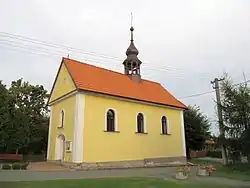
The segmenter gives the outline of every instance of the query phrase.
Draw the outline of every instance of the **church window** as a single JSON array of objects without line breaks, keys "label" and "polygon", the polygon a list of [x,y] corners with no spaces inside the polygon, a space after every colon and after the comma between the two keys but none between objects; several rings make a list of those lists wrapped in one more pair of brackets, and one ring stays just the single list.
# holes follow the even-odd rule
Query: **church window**
[{"label": "church window", "polygon": [[168,134],[168,130],[167,119],[164,115],[161,119],[162,130],[162,134],[167,135]]},{"label": "church window", "polygon": [[63,128],[64,127],[65,115],[65,111],[63,110],[61,110],[60,117],[60,122],[58,127]]},{"label": "church window", "polygon": [[107,111],[107,118],[106,116],[107,120],[107,127],[106,128],[108,132],[114,132],[115,130],[115,114],[114,110],[110,109]]},{"label": "church window", "polygon": [[137,132],[140,133],[144,133],[144,118],[142,113],[139,113],[137,116]]}]

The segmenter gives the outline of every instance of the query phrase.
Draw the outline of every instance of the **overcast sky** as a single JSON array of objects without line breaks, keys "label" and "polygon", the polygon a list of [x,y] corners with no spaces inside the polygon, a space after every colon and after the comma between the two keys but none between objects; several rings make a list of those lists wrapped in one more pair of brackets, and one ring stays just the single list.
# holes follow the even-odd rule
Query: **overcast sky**
[{"label": "overcast sky", "polygon": [[[186,104],[196,104],[200,106],[202,111],[208,115],[210,119],[215,120],[214,93],[204,95],[196,97],[182,98],[194,94],[212,91],[211,80],[222,75],[226,70],[236,83],[243,81],[243,70],[248,80],[250,77],[250,0],[244,0],[108,0],[27,0],[23,1],[17,0],[0,0],[0,79],[6,84],[21,77],[34,84],[43,84],[47,90],[51,89],[62,56],[69,56],[74,59],[122,72],[123,70],[122,62],[125,58],[125,52],[129,44],[130,12],[133,12],[133,25],[135,29],[135,43],[140,53],[139,56],[142,62],[142,77],[159,82],[167,89]],[[64,48],[63,46],[73,47],[77,49]],[[34,40],[45,41],[44,44]],[[53,44],[59,44],[56,48]]]}]

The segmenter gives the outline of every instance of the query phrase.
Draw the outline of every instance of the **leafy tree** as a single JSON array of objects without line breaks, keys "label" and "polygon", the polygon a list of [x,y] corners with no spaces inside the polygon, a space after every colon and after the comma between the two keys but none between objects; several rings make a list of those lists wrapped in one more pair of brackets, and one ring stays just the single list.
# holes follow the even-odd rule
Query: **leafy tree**
[{"label": "leafy tree", "polygon": [[5,142],[8,138],[8,130],[11,125],[11,118],[9,114],[13,111],[14,107],[12,105],[11,107],[8,91],[5,85],[2,84],[2,81],[0,81],[0,146],[1,150],[5,150],[6,146],[7,148],[7,143]]},{"label": "leafy tree", "polygon": [[47,91],[43,87],[39,85],[32,85],[27,82],[25,82],[21,79],[11,82],[11,86],[8,90],[0,81],[0,152],[12,153],[17,152],[27,153],[29,151],[40,153],[41,151],[46,149],[47,142],[48,126],[48,108],[46,104],[46,100],[48,99]]},{"label": "leafy tree", "polygon": [[249,133],[250,125],[250,88],[245,84],[241,84],[235,85],[227,75],[225,80],[222,84],[222,90],[223,96],[222,100],[223,118],[225,131],[227,134],[227,147],[234,152],[239,151],[248,156],[248,160],[250,164],[250,131]]},{"label": "leafy tree", "polygon": [[[18,111],[20,116],[16,116],[24,121],[22,125],[23,127],[23,132],[25,133],[24,137],[27,144],[25,146],[26,150],[22,152],[27,152],[28,148],[32,149],[33,151],[38,149],[38,145],[45,141],[44,139],[45,133],[48,128],[48,108],[46,104],[46,101],[48,97],[47,91],[40,85],[32,85],[28,83],[30,82],[25,82],[21,79],[11,82],[11,86],[9,89],[10,94],[14,99],[15,106]],[[25,116],[21,118],[21,114]],[[40,148],[44,148],[44,146],[40,146]]]},{"label": "leafy tree", "polygon": [[10,95],[5,85],[3,85],[0,81],[0,151],[3,152],[8,152],[10,153],[15,152],[25,144],[25,132],[24,128],[25,122],[25,116],[19,112],[19,110],[15,108],[14,98]]},{"label": "leafy tree", "polygon": [[201,112],[199,107],[195,106],[189,106],[189,108],[188,110],[184,112],[184,121],[185,131],[186,143],[187,157],[190,158],[190,152],[189,154],[190,149],[194,150],[198,150],[203,148],[205,143],[205,140],[209,138],[210,136],[209,127],[210,129],[210,123],[207,117]]}]

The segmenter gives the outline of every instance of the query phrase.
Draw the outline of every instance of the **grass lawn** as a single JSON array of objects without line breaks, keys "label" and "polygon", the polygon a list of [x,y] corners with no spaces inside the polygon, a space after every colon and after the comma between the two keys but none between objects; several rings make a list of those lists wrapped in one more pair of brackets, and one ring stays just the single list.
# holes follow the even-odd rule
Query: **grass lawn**
[{"label": "grass lawn", "polygon": [[165,187],[174,188],[228,188],[232,188],[232,186],[211,185],[205,184],[201,184],[195,183],[191,184],[184,181],[167,181],[162,179],[142,178],[120,178],[116,179],[112,178],[113,179],[106,179],[72,180],[59,180],[47,181],[19,182],[0,182],[0,187],[3,188],[59,188],[118,188],[167,188]]},{"label": "grass lawn", "polygon": [[246,181],[250,181],[250,165],[248,164],[240,164],[223,166],[220,162],[216,162],[207,160],[199,159],[193,159],[190,161],[196,164],[202,164],[207,163],[212,164],[215,166],[216,166],[217,171],[215,172],[214,176],[223,177],[231,179],[234,179]]}]

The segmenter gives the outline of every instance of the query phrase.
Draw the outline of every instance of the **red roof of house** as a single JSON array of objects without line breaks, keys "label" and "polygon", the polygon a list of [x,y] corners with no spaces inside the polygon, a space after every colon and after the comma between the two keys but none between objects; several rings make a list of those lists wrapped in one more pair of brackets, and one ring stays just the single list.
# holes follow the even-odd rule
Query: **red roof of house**
[{"label": "red roof of house", "polygon": [[186,109],[187,108],[184,104],[179,101],[172,95],[159,83],[142,79],[140,83],[136,83],[130,79],[127,75],[113,71],[91,65],[67,58],[63,58],[63,62],[66,66],[75,84],[78,89],[84,90],[106,94],[116,96],[132,99],[148,102],[165,105]]}]

